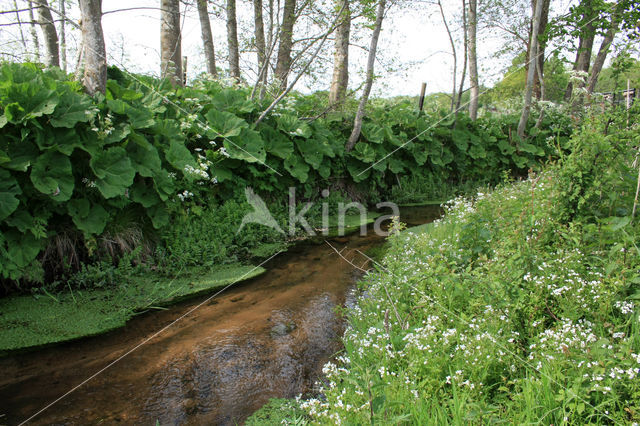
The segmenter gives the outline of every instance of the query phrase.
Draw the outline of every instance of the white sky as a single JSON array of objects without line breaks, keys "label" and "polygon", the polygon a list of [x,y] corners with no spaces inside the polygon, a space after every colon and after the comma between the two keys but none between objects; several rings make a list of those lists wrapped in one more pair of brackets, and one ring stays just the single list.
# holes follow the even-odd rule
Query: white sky
[{"label": "white sky", "polygon": [[[389,12],[383,25],[379,46],[379,58],[376,64],[376,74],[380,76],[374,86],[374,94],[379,96],[418,95],[422,81],[427,82],[427,92],[450,92],[452,85],[453,60],[449,40],[441,20],[437,6],[416,0],[415,4],[403,7],[394,6]],[[109,63],[134,72],[157,74],[160,68],[159,48],[160,10],[131,10],[103,15],[103,23]],[[188,73],[190,78],[204,70],[204,59],[196,6],[182,6],[181,10],[185,16],[183,29],[182,54],[188,57]],[[480,73],[481,84],[489,86],[501,76],[509,63],[509,58],[498,60],[492,56],[502,43],[501,34],[482,34],[479,41],[478,52],[481,66]],[[368,46],[370,30],[355,35],[350,52],[350,88],[358,87],[363,79],[367,52],[361,47]],[[463,58],[462,33],[458,15],[461,7],[461,0],[442,0],[449,24],[457,40],[459,76]],[[211,16],[218,66],[226,69],[226,28],[223,13],[219,17]],[[302,79],[297,89],[306,92],[328,88],[332,70],[329,62],[319,73],[318,80]],[[160,0],[103,0],[103,11],[140,7],[158,7]],[[252,32],[253,9],[248,1],[238,0],[239,33]],[[11,43],[17,44],[20,36],[17,27],[0,27],[0,52],[6,52]],[[75,53],[80,35],[78,31],[68,31],[69,66],[72,70],[75,64]],[[253,63],[256,53],[249,52],[241,54],[241,64]],[[0,0],[0,11],[14,9],[13,0]],[[15,21],[15,14],[0,14],[0,22]],[[68,13],[74,20],[78,19],[78,11],[75,7]],[[567,0],[557,0],[562,8],[566,10]],[[326,48],[332,49],[333,42],[328,39]],[[244,76],[251,81],[256,77],[248,73]],[[23,31],[25,38],[30,38],[26,27]],[[26,20],[28,14],[22,13],[21,19]]]}]

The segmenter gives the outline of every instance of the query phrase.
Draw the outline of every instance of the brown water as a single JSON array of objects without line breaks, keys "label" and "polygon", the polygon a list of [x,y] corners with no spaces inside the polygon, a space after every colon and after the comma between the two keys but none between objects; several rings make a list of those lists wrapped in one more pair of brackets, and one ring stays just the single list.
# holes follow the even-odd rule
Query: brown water
[{"label": "brown water", "polygon": [[[269,271],[250,281],[236,285],[213,299],[122,359],[34,418],[29,424],[156,424],[238,424],[273,397],[291,397],[310,391],[321,373],[322,365],[341,350],[340,337],[343,331],[343,322],[335,309],[356,300],[355,284],[360,273],[343,259],[327,243],[302,245],[264,265]],[[145,314],[129,322],[127,326],[108,334],[26,354],[0,359],[0,425],[21,423],[205,300],[207,296],[172,307],[168,310]],[[358,254],[384,242],[371,231],[367,237],[356,235],[330,240],[331,244],[355,264],[367,267],[367,259]],[[403,209],[402,220],[413,225],[429,222],[440,214],[437,208]]]}]

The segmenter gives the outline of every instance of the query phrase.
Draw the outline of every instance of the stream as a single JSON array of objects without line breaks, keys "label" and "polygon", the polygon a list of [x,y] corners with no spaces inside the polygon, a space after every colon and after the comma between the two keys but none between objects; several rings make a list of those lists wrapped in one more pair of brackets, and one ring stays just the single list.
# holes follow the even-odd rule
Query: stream
[{"label": "stream", "polygon": [[[204,296],[175,305],[166,310],[147,313],[134,318],[123,328],[98,336],[0,359],[0,425],[20,424],[89,378],[95,376],[31,420],[29,424],[191,424],[212,424],[231,425],[241,423],[271,398],[288,398],[311,392],[315,381],[320,379],[322,366],[342,349],[340,339],[344,329],[343,320],[336,313],[336,308],[354,303],[357,296],[355,285],[361,274],[326,244],[304,243],[264,264],[268,271],[259,277],[233,286],[159,334],[102,372],[104,368],[211,296]],[[383,244],[384,240],[370,230],[367,236],[353,235],[331,239],[330,243],[355,264],[367,266],[367,259],[359,253]],[[440,215],[439,207],[401,208],[401,220],[411,226],[431,222]]]}]

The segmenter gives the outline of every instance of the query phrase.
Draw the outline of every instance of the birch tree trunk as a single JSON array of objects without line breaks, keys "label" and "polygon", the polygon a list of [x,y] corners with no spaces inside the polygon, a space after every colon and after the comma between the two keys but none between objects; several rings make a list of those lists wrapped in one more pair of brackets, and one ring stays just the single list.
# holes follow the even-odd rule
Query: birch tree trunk
[{"label": "birch tree trunk", "polygon": [[197,5],[201,29],[201,33],[206,64],[208,73],[217,79],[218,76],[215,58],[215,52],[211,27],[208,9],[208,0],[197,0]]},{"label": "birch tree trunk", "polygon": [[30,32],[32,40],[34,44],[35,54],[35,61],[40,63],[40,46],[35,24],[34,9],[33,2],[30,0],[28,2],[28,11],[30,23]]},{"label": "birch tree trunk", "polygon": [[57,33],[49,6],[46,0],[35,0],[35,3],[38,7],[39,22],[43,35],[46,54],[46,66],[60,66],[59,53],[59,42]]},{"label": "birch tree trunk", "polygon": [[450,112],[453,112],[455,108],[456,97],[457,87],[457,56],[455,44],[452,34],[448,25],[444,11],[442,5],[441,0],[436,0],[439,7],[443,23],[447,32],[450,42],[452,51],[453,61],[453,70],[452,74],[453,86],[451,98]]},{"label": "birch tree trunk", "polygon": [[79,0],[82,22],[82,33],[85,64],[84,73],[83,84],[87,92],[92,95],[98,92],[104,93],[106,88],[107,72],[106,53],[103,32],[101,22],[102,15],[101,0]]},{"label": "birch tree trunk", "polygon": [[280,33],[277,60],[275,72],[275,77],[279,83],[280,87],[284,90],[287,86],[287,82],[291,64],[292,38],[295,19],[296,0],[284,0],[283,18]]},{"label": "birch tree trunk", "polygon": [[59,29],[60,39],[60,57],[61,67],[63,71],[67,72],[67,63],[66,32],[66,7],[65,0],[59,0],[60,25]]},{"label": "birch tree trunk", "polygon": [[227,34],[229,57],[229,68],[231,77],[238,81],[240,79],[239,56],[239,52],[237,31],[236,8],[236,0],[227,0],[227,6],[226,10],[227,14]]},{"label": "birch tree trunk", "polygon": [[477,119],[479,98],[479,79],[478,72],[477,49],[477,0],[469,0],[468,15],[468,52],[469,68],[470,90],[470,94],[469,113],[471,120],[475,121]]},{"label": "birch tree trunk", "polygon": [[593,65],[591,71],[587,84],[587,89],[588,93],[593,93],[598,80],[599,75],[602,69],[612,43],[618,29],[618,24],[616,21],[616,17],[614,16],[610,27],[604,37]]},{"label": "birch tree trunk", "polygon": [[161,0],[161,76],[170,80],[173,85],[183,86],[183,81],[181,43],[180,18],[180,5],[179,0]]},{"label": "birch tree trunk", "polygon": [[[534,97],[537,99],[541,99],[544,97],[542,93],[542,87],[544,76],[544,68],[546,44],[546,40],[540,41],[539,39],[538,43],[538,47],[536,69],[536,73],[534,79]],[[540,21],[539,34],[542,35],[546,30],[548,24],[550,5],[550,0],[536,0],[539,1],[543,1],[543,7]]]},{"label": "birch tree trunk", "polygon": [[332,104],[340,103],[345,99],[348,86],[349,76],[349,48],[351,21],[351,15],[350,11],[349,0],[335,0],[335,5],[336,9],[340,15],[336,29],[335,38],[334,64],[332,81],[329,96],[329,103]]},{"label": "birch tree trunk", "polygon": [[462,0],[462,9],[463,31],[463,41],[464,49],[463,60],[462,73],[460,82],[458,92],[455,110],[456,112],[456,120],[457,118],[457,112],[460,110],[466,76],[468,65],[468,56],[469,58],[468,49],[469,44],[468,41],[468,32],[467,13],[466,0]]},{"label": "birch tree trunk", "polygon": [[386,4],[386,0],[379,0],[374,28],[371,40],[368,56],[367,71],[365,84],[354,122],[354,127],[346,146],[345,149],[348,153],[353,149],[360,136],[366,106],[372,87],[374,76],[374,68],[378,41],[381,30]]},{"label": "birch tree trunk", "polygon": [[540,20],[542,13],[543,0],[538,0],[534,11],[533,22],[529,46],[529,57],[533,65],[528,67],[523,110],[518,126],[517,133],[520,138],[524,138],[526,127],[530,113],[532,100],[535,72],[536,74],[536,68],[538,49],[538,41],[540,25]]},{"label": "birch tree trunk", "polygon": [[257,54],[258,72],[260,74],[260,70],[263,70],[262,75],[259,76],[259,80],[262,84],[266,84],[267,71],[265,66],[266,58],[266,52],[265,37],[263,13],[263,4],[262,0],[253,0],[254,12],[254,28],[255,42]]}]

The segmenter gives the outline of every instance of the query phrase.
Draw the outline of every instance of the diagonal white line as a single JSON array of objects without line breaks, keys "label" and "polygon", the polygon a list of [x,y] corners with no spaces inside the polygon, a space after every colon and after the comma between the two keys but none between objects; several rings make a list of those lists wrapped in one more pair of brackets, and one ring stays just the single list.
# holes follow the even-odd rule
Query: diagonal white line
[{"label": "diagonal white line", "polygon": [[284,251],[280,251],[253,268],[237,279],[209,297],[167,325],[139,343],[130,349],[125,353],[74,387],[58,398],[47,405],[19,424],[19,426],[24,425],[45,411],[65,398],[90,381],[144,345],[183,319],[203,306],[235,284],[241,281],[247,276],[283,252]]}]

